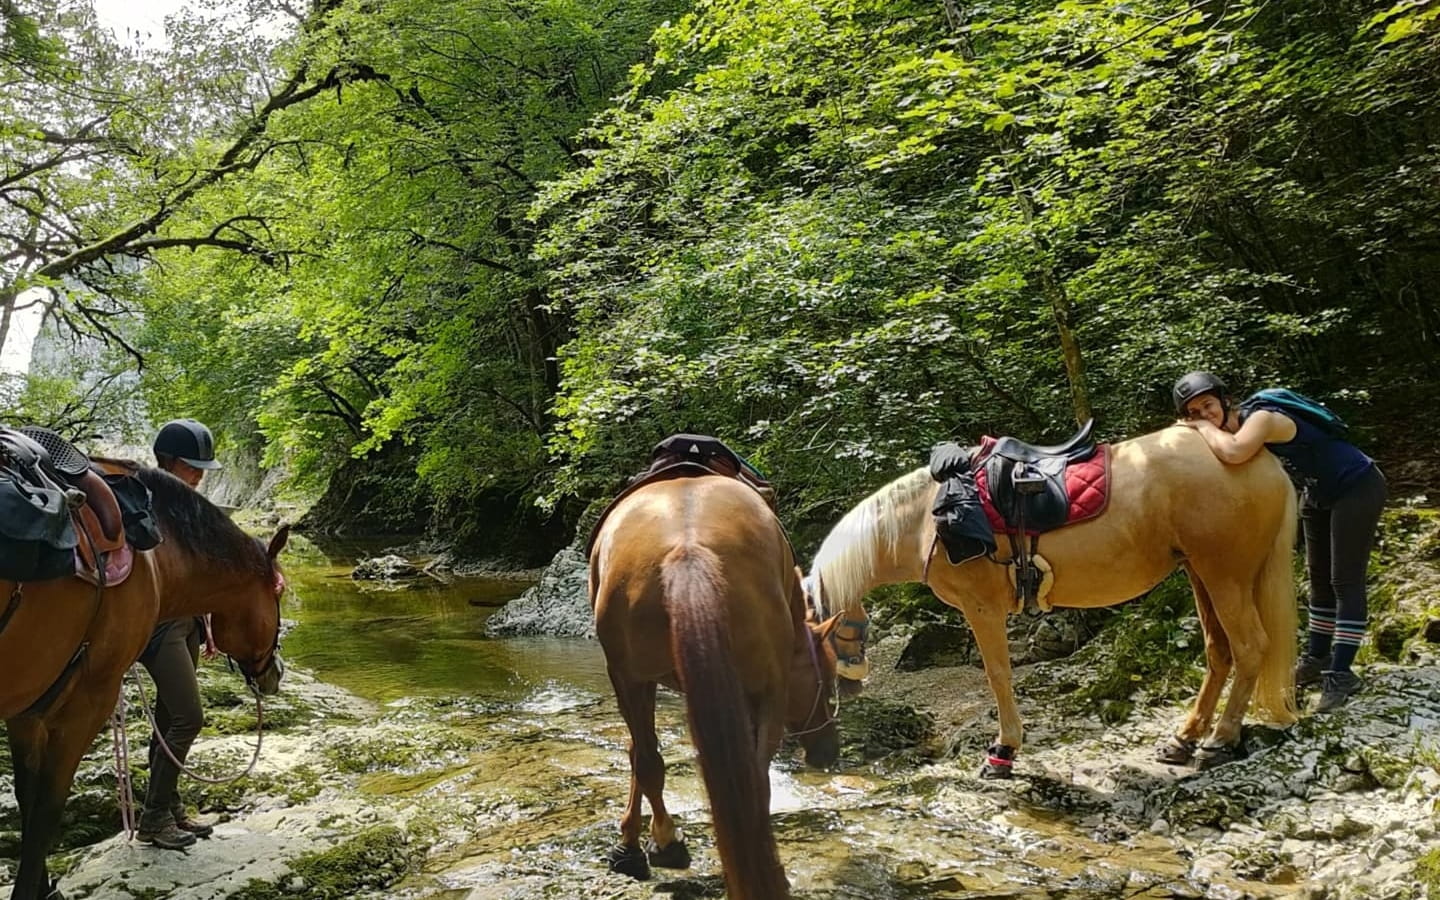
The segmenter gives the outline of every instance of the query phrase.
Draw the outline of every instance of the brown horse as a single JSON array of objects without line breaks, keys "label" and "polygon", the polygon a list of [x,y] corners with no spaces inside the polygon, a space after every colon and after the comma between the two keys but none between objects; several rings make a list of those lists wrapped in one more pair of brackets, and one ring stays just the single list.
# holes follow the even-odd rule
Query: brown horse
[{"label": "brown horse", "polygon": [[[1195,705],[1161,758],[1165,762],[1215,764],[1232,759],[1239,742],[1241,721],[1253,696],[1257,711],[1279,725],[1296,721],[1293,675],[1297,613],[1291,565],[1296,516],[1296,496],[1278,460],[1267,452],[1240,466],[1221,463],[1192,429],[1173,427],[1114,445],[1111,451],[1109,502],[1103,515],[1045,534],[1039,550],[1054,568],[1050,604],[1062,607],[1106,607],[1140,596],[1182,565],[1190,578],[1206,645],[1206,674]],[[999,735],[981,775],[1006,778],[1024,732],[1013,693],[1005,617],[1015,609],[1014,590],[1005,565],[982,558],[952,566],[936,546],[931,506],[937,486],[924,468],[891,482],[849,511],[828,535],[817,554],[811,574],[818,609],[841,609],[848,618],[864,620],[861,599],[873,585],[926,580],[941,600],[963,612],[973,632],[999,712]],[[1210,731],[1219,696],[1233,667],[1235,676],[1223,714]]]},{"label": "brown horse", "polygon": [[[788,725],[804,746],[808,764],[829,766],[838,758],[839,745],[834,713],[834,659],[826,640],[835,623],[807,623],[805,602],[791,548],[776,517],[755,490],[734,479],[709,475],[652,482],[622,498],[601,525],[590,558],[590,595],[611,681],[630,734],[631,779],[628,804],[621,821],[621,844],[608,858],[613,871],[648,878],[650,864],[681,869],[689,865],[688,850],[662,800],[665,766],[659,752],[654,717],[657,682],[685,692],[690,731],[710,801],[727,894],[733,900],[787,898],[788,886],[770,825],[768,766]],[[639,848],[643,795],[651,804],[653,849],[649,856]]]},{"label": "brown horse", "polygon": [[205,498],[162,470],[142,469],[137,474],[150,489],[165,541],[153,550],[136,554],[133,573],[122,583],[102,591],[74,577],[22,584],[0,581],[11,612],[0,631],[0,716],[6,723],[22,825],[21,857],[11,900],[63,897],[48,876],[45,857],[57,836],[62,812],[79,762],[114,709],[124,673],[141,653],[158,620],[211,613],[217,646],[234,659],[250,684],[262,693],[275,693],[283,670],[278,655],[280,580],[275,561],[288,536],[288,525],[280,529],[267,547],[242,531]]}]

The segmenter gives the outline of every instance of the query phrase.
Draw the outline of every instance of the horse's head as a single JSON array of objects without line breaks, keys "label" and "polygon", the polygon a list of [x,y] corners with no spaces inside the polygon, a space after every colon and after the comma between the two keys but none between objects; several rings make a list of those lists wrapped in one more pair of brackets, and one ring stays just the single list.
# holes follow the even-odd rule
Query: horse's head
[{"label": "horse's head", "polygon": [[[791,661],[790,688],[787,702],[786,721],[789,732],[799,739],[805,750],[806,764],[817,767],[828,767],[838,762],[840,747],[837,721],[838,705],[836,694],[836,660],[829,636],[839,622],[839,615],[820,623],[808,601],[804,621],[797,634],[796,647]],[[796,568],[797,591],[801,572]]]},{"label": "horse's head", "polygon": [[280,627],[280,606],[286,583],[277,562],[277,557],[287,542],[290,527],[287,523],[279,529],[266,547],[257,540],[264,549],[268,572],[264,578],[248,579],[241,595],[226,605],[226,609],[212,614],[212,625],[217,645],[240,671],[249,686],[261,694],[272,695],[278,692],[284,668],[279,649]]}]

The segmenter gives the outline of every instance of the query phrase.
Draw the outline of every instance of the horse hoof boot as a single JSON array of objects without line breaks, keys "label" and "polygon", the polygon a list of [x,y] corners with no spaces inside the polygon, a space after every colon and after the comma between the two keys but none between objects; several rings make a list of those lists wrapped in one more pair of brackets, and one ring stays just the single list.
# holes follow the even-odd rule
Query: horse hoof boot
[{"label": "horse hoof boot", "polygon": [[646,854],[639,846],[629,847],[621,845],[614,848],[607,854],[606,861],[611,871],[643,881],[650,877],[650,869]]},{"label": "horse hoof boot", "polygon": [[1163,764],[1181,766],[1187,765],[1194,759],[1197,746],[1195,741],[1182,739],[1176,736],[1171,736],[1156,748],[1156,759]]},{"label": "horse hoof boot", "polygon": [[65,896],[58,887],[58,879],[52,879],[49,885],[49,892],[45,895],[44,900],[66,900]]},{"label": "horse hoof boot", "polygon": [[691,864],[691,858],[685,841],[676,839],[663,848],[653,846],[648,855],[649,864],[655,867],[670,869],[688,869]]},{"label": "horse hoof boot", "polygon": [[1243,757],[1242,749],[1238,744],[1232,745],[1202,745],[1194,752],[1193,759],[1195,767],[1198,771],[1205,771],[1237,760]]},{"label": "horse hoof boot", "polygon": [[1009,780],[1013,775],[1013,762],[1016,750],[1009,746],[997,744],[987,749],[987,758],[980,770],[980,777],[984,779],[999,780]]}]

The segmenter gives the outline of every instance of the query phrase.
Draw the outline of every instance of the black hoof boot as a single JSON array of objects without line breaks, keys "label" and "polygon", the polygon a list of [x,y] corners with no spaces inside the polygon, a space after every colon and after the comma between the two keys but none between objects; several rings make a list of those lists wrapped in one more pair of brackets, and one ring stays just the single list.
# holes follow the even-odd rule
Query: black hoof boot
[{"label": "black hoof boot", "polygon": [[1244,758],[1243,748],[1238,743],[1234,745],[1202,745],[1194,752],[1193,761],[1196,769],[1200,771],[1208,770]]},{"label": "black hoof boot", "polygon": [[1195,741],[1182,739],[1176,736],[1172,736],[1156,747],[1156,760],[1164,764],[1182,766],[1190,764],[1195,756],[1197,745]]},{"label": "black hoof boot", "polygon": [[45,896],[45,900],[66,900],[65,896],[58,886],[58,879],[52,879],[49,884],[49,891]]},{"label": "black hoof boot", "polygon": [[649,879],[650,874],[649,864],[645,852],[639,847],[615,846],[605,857],[610,870],[643,881]]},{"label": "black hoof boot", "polygon": [[986,779],[1010,779],[1013,774],[1013,761],[1017,749],[1005,745],[995,744],[989,747],[987,751],[987,758],[980,770],[980,777]]},{"label": "black hoof boot", "polygon": [[691,865],[691,857],[684,839],[676,839],[663,848],[652,846],[648,854],[648,860],[651,866],[668,869],[688,869]]}]

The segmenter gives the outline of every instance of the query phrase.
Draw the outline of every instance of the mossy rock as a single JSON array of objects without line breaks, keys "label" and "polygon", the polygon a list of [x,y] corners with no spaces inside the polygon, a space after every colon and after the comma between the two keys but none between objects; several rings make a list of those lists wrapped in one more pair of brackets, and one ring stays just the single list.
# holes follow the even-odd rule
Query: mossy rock
[{"label": "mossy rock", "polygon": [[301,856],[290,863],[291,873],[278,885],[255,880],[231,896],[231,900],[336,900],[350,897],[362,892],[383,890],[403,878],[423,853],[424,848],[412,844],[403,831],[393,826],[377,826],[361,832],[329,849]]},{"label": "mossy rock", "polygon": [[904,704],[863,696],[846,701],[841,707],[840,726],[842,753],[845,758],[872,761],[903,752],[919,749],[934,735],[935,722],[931,715]]}]

